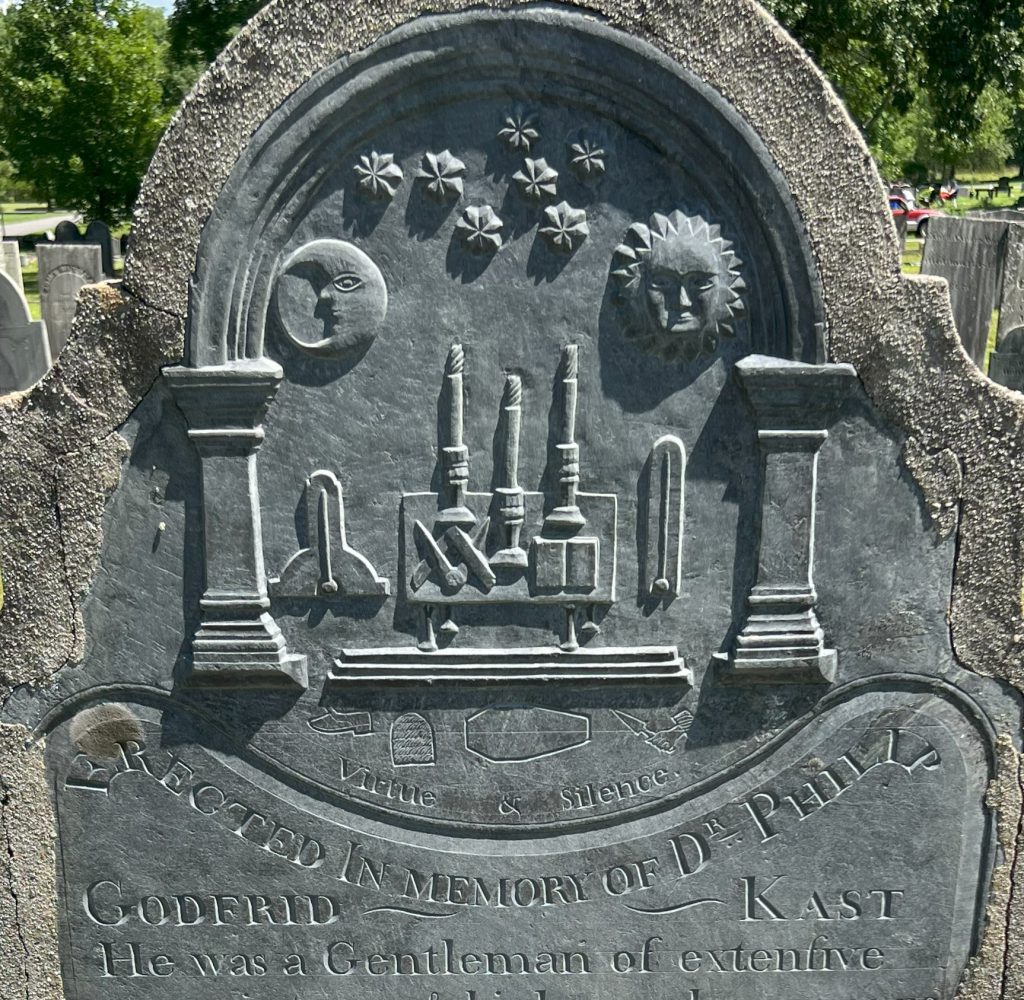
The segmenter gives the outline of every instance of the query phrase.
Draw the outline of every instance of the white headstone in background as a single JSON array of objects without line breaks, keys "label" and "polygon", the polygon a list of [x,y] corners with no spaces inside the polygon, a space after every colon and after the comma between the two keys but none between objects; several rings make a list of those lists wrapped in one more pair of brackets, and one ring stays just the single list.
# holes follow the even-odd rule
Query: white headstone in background
[{"label": "white headstone in background", "polygon": [[2,240],[0,244],[0,270],[11,278],[20,291],[24,291],[19,248],[17,240]]},{"label": "white headstone in background", "polygon": [[46,324],[51,354],[54,360],[66,342],[76,307],[78,293],[83,286],[100,282],[103,278],[101,247],[97,245],[40,244],[37,248],[39,264],[39,288],[42,316]]},{"label": "white headstone in background", "polygon": [[51,367],[52,359],[45,327],[42,321],[32,320],[26,300],[21,290],[6,273],[0,273],[0,394],[28,389],[42,378]]}]

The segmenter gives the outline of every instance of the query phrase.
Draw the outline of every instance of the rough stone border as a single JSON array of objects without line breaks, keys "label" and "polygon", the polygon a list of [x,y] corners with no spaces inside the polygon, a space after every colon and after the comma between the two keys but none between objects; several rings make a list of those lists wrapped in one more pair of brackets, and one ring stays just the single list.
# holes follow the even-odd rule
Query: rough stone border
[{"label": "rough stone border", "polygon": [[[1024,398],[986,380],[968,359],[956,336],[944,281],[901,276],[896,238],[870,156],[842,107],[812,64],[752,0],[595,0],[583,9],[652,43],[719,90],[757,130],[789,183],[809,235],[824,291],[831,360],[853,363],[879,412],[906,435],[905,456],[940,534],[958,533],[950,618],[953,648],[965,667],[1024,687],[1024,652],[1020,594],[1024,524]],[[84,651],[80,606],[98,561],[103,508],[119,477],[124,445],[116,431],[166,364],[181,358],[188,285],[202,228],[235,160],[259,124],[313,73],[415,16],[468,8],[464,0],[275,0],[240,33],[183,104],[154,157],[136,212],[136,234],[122,290],[105,286],[88,292],[56,368],[34,391],[0,400],[0,554],[7,604],[0,615],[0,706],[16,684],[42,683]],[[971,1000],[1022,995],[1020,961],[1006,954],[1005,941],[1020,939],[1024,922],[1019,890],[1020,764],[1007,752],[989,800],[1000,808],[1000,837],[1008,856],[996,876],[985,946],[964,987]],[[0,772],[13,776],[0,808],[5,830],[25,819],[44,829],[45,810],[20,796],[42,776],[41,755],[27,756],[6,737],[0,745]],[[5,970],[0,982],[32,997],[51,996],[29,967],[56,961],[44,934],[26,955],[24,971]],[[20,877],[12,865],[0,883],[0,900],[13,898]],[[512,8],[519,0],[491,1],[477,6]]]}]

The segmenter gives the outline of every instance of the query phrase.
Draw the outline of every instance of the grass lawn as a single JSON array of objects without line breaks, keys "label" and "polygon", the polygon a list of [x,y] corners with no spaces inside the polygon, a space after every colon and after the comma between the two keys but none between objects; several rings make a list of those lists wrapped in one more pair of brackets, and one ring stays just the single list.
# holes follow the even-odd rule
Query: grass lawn
[{"label": "grass lawn", "polygon": [[21,269],[26,299],[33,319],[41,319],[38,278],[38,263],[33,257],[29,263]]},{"label": "grass lawn", "polygon": [[34,203],[5,202],[0,204],[3,211],[5,223],[12,225],[16,223],[30,222],[64,212],[59,206],[49,210],[45,204]]}]

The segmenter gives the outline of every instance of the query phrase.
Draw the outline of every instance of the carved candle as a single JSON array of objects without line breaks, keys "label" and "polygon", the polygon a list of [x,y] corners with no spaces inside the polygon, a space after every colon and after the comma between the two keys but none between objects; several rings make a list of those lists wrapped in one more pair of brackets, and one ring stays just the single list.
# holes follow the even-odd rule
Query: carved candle
[{"label": "carved candle", "polygon": [[563,386],[563,395],[561,435],[561,444],[573,444],[575,440],[575,427],[578,387],[578,345],[570,344],[565,347],[562,354],[563,372],[562,380]]},{"label": "carved candle", "polygon": [[464,352],[460,344],[453,344],[446,359],[445,374],[449,396],[449,445],[453,448],[462,447],[464,425],[463,372],[465,360]]},{"label": "carved candle", "polygon": [[503,403],[506,419],[506,432],[504,480],[505,487],[513,489],[518,488],[518,467],[521,423],[522,385],[520,377],[511,374],[506,380]]},{"label": "carved candle", "polygon": [[520,377],[510,374],[506,379],[502,401],[505,420],[502,483],[495,491],[499,499],[498,520],[502,532],[503,546],[490,560],[492,566],[519,571],[526,569],[528,561],[526,553],[520,546],[520,534],[525,518],[524,492],[518,483],[518,467],[522,409],[522,383]]},{"label": "carved candle", "polygon": [[570,344],[563,348],[561,359],[562,377],[560,440],[556,447],[559,459],[559,480],[560,494],[559,505],[546,517],[546,525],[574,531],[586,523],[577,505],[576,494],[580,479],[579,468],[579,448],[575,441],[575,428],[578,387],[578,345]]},{"label": "carved candle", "polygon": [[447,444],[442,445],[441,456],[446,486],[446,508],[442,510],[439,519],[443,523],[449,525],[473,525],[477,519],[465,505],[465,498],[469,477],[469,458],[468,449],[463,442],[464,422],[463,373],[465,362],[464,350],[460,344],[453,344],[448,353],[445,365],[445,381],[448,394],[449,424]]}]

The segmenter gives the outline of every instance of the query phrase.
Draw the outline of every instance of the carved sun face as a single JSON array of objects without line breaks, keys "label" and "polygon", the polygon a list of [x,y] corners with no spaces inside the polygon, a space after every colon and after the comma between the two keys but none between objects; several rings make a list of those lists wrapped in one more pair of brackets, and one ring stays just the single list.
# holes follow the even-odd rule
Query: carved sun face
[{"label": "carved sun face", "polygon": [[633,224],[616,250],[614,277],[623,290],[626,307],[626,336],[640,348],[667,361],[680,359],[692,360],[702,354],[713,354],[721,336],[734,336],[734,318],[743,311],[740,293],[744,287],[739,271],[739,262],[728,243],[699,216],[691,217],[677,211],[668,216],[654,214],[648,224]]}]

